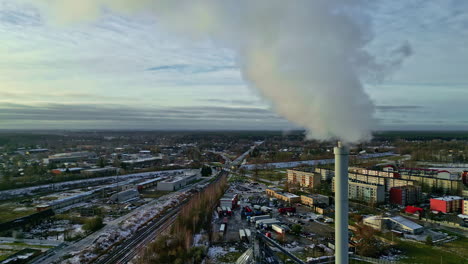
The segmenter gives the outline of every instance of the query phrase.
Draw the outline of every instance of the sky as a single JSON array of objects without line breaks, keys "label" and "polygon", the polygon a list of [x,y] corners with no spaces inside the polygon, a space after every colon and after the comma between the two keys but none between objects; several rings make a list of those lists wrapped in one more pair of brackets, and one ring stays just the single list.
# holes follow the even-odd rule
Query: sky
[{"label": "sky", "polygon": [[[270,102],[264,98],[244,80],[234,51],[221,47],[209,39],[195,39],[172,32],[159,24],[157,17],[145,14],[123,14],[108,10],[96,20],[60,25],[52,23],[36,7],[18,0],[0,0],[0,129],[240,129],[260,129],[287,130],[301,128],[275,113]],[[420,130],[464,130],[468,128],[468,108],[465,103],[468,96],[468,0],[402,0],[398,1],[380,1],[371,14],[373,24],[374,38],[367,48],[374,54],[386,53],[396,43],[408,42],[411,46],[412,52],[393,73],[382,80],[363,79],[365,89],[376,106],[377,129]]]}]

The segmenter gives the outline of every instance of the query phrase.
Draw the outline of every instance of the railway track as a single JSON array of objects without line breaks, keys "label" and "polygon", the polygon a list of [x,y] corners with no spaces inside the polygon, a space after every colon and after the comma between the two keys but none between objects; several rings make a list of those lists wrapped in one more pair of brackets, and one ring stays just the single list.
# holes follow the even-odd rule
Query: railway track
[{"label": "railway track", "polygon": [[[102,256],[93,263],[102,264],[121,264],[129,262],[144,250],[145,246],[155,239],[172,225],[177,218],[182,208],[188,201],[188,200],[178,205],[172,209],[162,217],[154,220],[148,224],[132,236],[119,245],[106,255]],[[228,174],[228,172],[223,170],[217,176],[213,183],[217,182],[222,176]]]}]

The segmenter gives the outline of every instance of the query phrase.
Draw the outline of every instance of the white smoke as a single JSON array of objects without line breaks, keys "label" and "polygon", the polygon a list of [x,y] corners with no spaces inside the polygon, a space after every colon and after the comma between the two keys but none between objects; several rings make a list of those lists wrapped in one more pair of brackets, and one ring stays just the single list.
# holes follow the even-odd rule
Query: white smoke
[{"label": "white smoke", "polygon": [[395,56],[383,63],[378,61],[365,48],[374,39],[370,19],[366,12],[370,11],[372,1],[359,0],[220,0],[30,0],[45,12],[50,19],[66,23],[97,18],[107,10],[136,14],[146,12],[154,14],[159,23],[182,33],[215,40],[220,46],[232,49],[237,52],[239,65],[246,81],[272,103],[274,110],[292,122],[308,129],[308,138],[323,139],[338,138],[347,142],[356,142],[370,139],[370,134],[376,123],[373,117],[374,106],[362,85],[362,80],[371,76],[381,79],[389,71],[393,71],[405,57],[411,54],[411,48],[407,43],[389,53]]}]

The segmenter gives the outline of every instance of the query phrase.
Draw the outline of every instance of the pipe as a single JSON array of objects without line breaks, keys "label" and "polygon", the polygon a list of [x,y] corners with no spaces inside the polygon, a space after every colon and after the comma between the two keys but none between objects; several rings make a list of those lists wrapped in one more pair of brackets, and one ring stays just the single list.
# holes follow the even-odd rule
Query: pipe
[{"label": "pipe", "polygon": [[338,142],[338,146],[334,148],[335,160],[335,264],[349,264],[349,256],[348,252],[349,247],[348,240],[348,174],[349,149],[345,146],[343,146],[341,142]]}]

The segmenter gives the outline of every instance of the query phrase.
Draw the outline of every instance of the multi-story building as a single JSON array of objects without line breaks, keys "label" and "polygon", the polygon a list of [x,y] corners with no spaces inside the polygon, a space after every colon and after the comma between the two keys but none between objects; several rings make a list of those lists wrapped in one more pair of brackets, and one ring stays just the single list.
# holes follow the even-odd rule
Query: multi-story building
[{"label": "multi-story building", "polygon": [[378,176],[390,178],[398,178],[398,179],[415,181],[419,185],[420,185],[425,189],[431,189],[436,188],[441,190],[446,193],[458,193],[461,191],[463,183],[462,183],[460,174],[455,174],[445,170],[439,170],[419,168],[400,168],[393,170],[389,170],[384,168],[386,171],[371,170],[364,168],[351,167],[349,170],[352,173],[356,173],[364,175]]},{"label": "multi-story building", "polygon": [[458,196],[446,196],[442,197],[436,198],[431,198],[430,201],[430,209],[434,211],[437,211],[445,213],[460,212],[461,212],[462,207],[463,203],[463,198]]},{"label": "multi-story building", "polygon": [[406,185],[408,186],[404,186],[392,187],[390,190],[390,197],[389,199],[390,203],[395,204],[403,205],[404,206],[418,203],[421,199],[421,188],[422,187],[418,186]]},{"label": "multi-story building", "polygon": [[391,188],[396,187],[412,185],[416,185],[416,181],[396,178],[390,177],[377,176],[360,174],[358,173],[348,173],[349,180],[350,179],[352,179],[368,183],[383,185],[384,187],[385,192],[387,193],[389,192]]},{"label": "multi-story building", "polygon": [[334,176],[334,171],[332,170],[321,168],[317,168],[316,166],[315,171],[315,172],[320,174],[323,181],[331,180]]},{"label": "multi-story building", "polygon": [[266,194],[270,196],[289,203],[296,203],[301,201],[301,197],[292,193],[284,192],[280,189],[276,188],[268,188],[264,191],[266,191]]},{"label": "multi-story building", "polygon": [[288,183],[293,184],[297,184],[302,187],[312,188],[316,188],[320,186],[321,176],[321,174],[315,172],[311,169],[297,169],[291,170],[287,170],[288,182]]},{"label": "multi-story building", "polygon": [[[349,179],[348,184],[348,194],[350,200],[356,200],[363,201],[369,203],[383,203],[385,200],[385,193],[384,186],[379,184],[373,183],[369,183],[353,179]],[[333,178],[332,190],[335,191],[335,178]]]},{"label": "multi-story building", "polygon": [[329,205],[329,197],[324,195],[316,194],[313,194],[309,195],[301,195],[301,203],[305,205],[311,206],[320,205]]},{"label": "multi-story building", "polygon": [[464,215],[468,215],[468,199],[465,198],[462,203],[463,203],[462,206],[463,204],[462,210],[462,214]]}]

